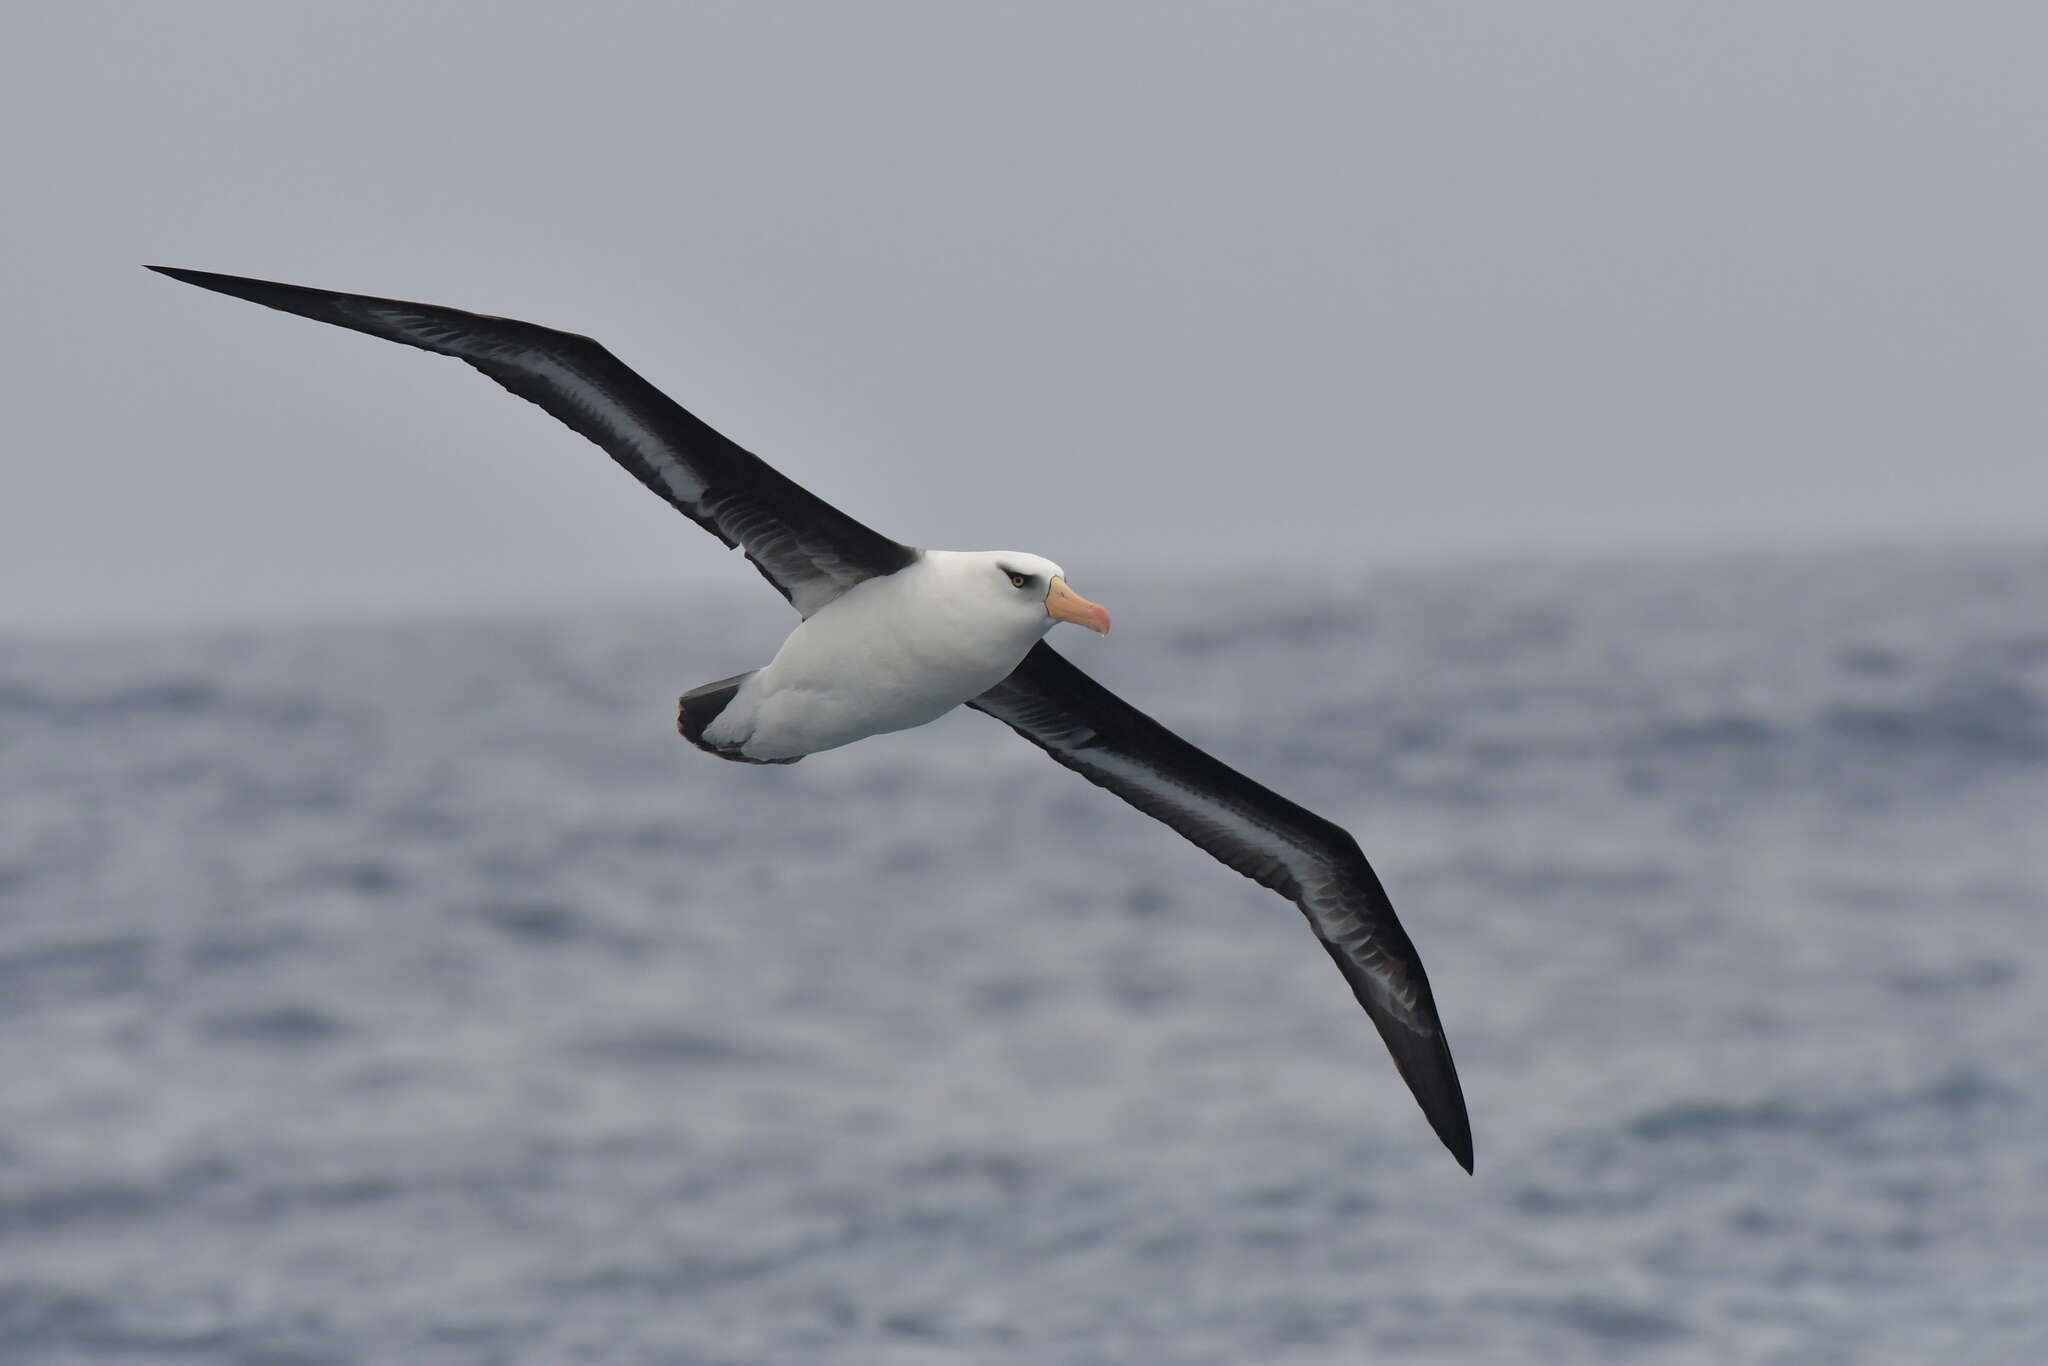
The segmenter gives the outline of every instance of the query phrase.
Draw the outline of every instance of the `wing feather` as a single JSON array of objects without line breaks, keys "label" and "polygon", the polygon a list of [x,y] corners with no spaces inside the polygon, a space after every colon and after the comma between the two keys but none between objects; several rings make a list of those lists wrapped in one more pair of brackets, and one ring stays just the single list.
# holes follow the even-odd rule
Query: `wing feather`
[{"label": "wing feather", "polygon": [[149,268],[178,280],[308,318],[461,359],[520,397],[531,401],[606,451],[633,476],[728,546],[742,547],[750,561],[805,617],[866,578],[895,572],[915,560],[919,552],[875,532],[803,488],[675,403],[592,339],[528,323],[431,305],[320,290],[206,272],[156,266]]},{"label": "wing feather", "polygon": [[1469,1119],[1454,1064],[1420,957],[1396,916],[1376,874],[1349,833],[1242,775],[1136,710],[1041,641],[1006,680],[969,704],[1005,723],[1056,760],[1172,828],[1221,862],[1296,903],[1378,1030],[1435,1132],[1467,1171],[1474,1166]]}]

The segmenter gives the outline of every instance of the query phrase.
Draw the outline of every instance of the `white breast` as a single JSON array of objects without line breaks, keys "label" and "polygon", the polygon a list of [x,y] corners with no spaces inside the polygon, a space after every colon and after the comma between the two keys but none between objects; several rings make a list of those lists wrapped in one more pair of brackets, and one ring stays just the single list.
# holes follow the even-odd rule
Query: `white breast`
[{"label": "white breast", "polygon": [[991,688],[1011,672],[1052,621],[985,609],[991,594],[967,580],[947,552],[927,551],[924,558],[898,573],[860,583],[798,625],[770,664],[753,676],[705,732],[705,739],[760,759],[789,758],[841,746],[868,736],[922,725]]}]

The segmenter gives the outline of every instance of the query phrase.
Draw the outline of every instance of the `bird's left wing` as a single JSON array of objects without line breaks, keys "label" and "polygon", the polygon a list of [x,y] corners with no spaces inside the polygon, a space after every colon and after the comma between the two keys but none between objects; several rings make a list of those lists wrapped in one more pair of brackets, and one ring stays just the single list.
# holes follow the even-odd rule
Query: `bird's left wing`
[{"label": "bird's left wing", "polygon": [[1004,722],[1062,764],[1171,827],[1221,862],[1297,903],[1378,1030],[1436,1134],[1468,1172],[1473,1166],[1471,1130],[1462,1091],[1422,963],[1370,865],[1349,833],[1249,779],[1140,713],[1041,641],[1007,679],[969,704]]},{"label": "bird's left wing", "polygon": [[919,551],[882,536],[809,492],[681,407],[588,337],[512,320],[432,305],[329,291],[199,271],[151,266],[171,278],[308,318],[460,359],[519,396],[529,400],[605,450],[642,483],[729,546],[740,546],[764,576],[806,617],[864,579],[896,572],[916,559]]}]

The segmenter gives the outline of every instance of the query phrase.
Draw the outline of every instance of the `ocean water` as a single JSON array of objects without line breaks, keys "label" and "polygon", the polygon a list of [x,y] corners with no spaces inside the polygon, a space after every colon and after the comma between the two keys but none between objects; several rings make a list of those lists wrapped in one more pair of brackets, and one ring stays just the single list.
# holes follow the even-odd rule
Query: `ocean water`
[{"label": "ocean water", "polygon": [[675,693],[763,661],[791,619],[767,588],[525,617],[0,638],[0,1361],[47,1363],[1141,1363],[2048,1362],[2048,547],[2003,545],[1269,574],[1203,585],[1142,573],[1085,580],[1118,613],[1115,637],[1058,636],[1082,665],[1204,746],[1357,832],[1426,958],[1466,1084],[1479,1161],[1467,1178],[1430,1135],[1373,1032],[1295,912],[973,714],[776,769],[718,763],[673,736]]}]

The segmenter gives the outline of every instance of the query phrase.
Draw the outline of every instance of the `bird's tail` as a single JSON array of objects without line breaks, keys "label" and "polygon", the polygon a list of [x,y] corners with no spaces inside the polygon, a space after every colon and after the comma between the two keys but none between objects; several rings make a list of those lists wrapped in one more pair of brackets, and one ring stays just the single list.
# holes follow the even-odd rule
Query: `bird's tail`
[{"label": "bird's tail", "polygon": [[678,730],[682,737],[701,750],[731,761],[754,763],[793,763],[795,758],[758,760],[742,753],[737,745],[719,745],[704,738],[705,729],[725,710],[749,678],[760,670],[751,670],[744,673],[696,687],[682,694],[678,706]]}]

